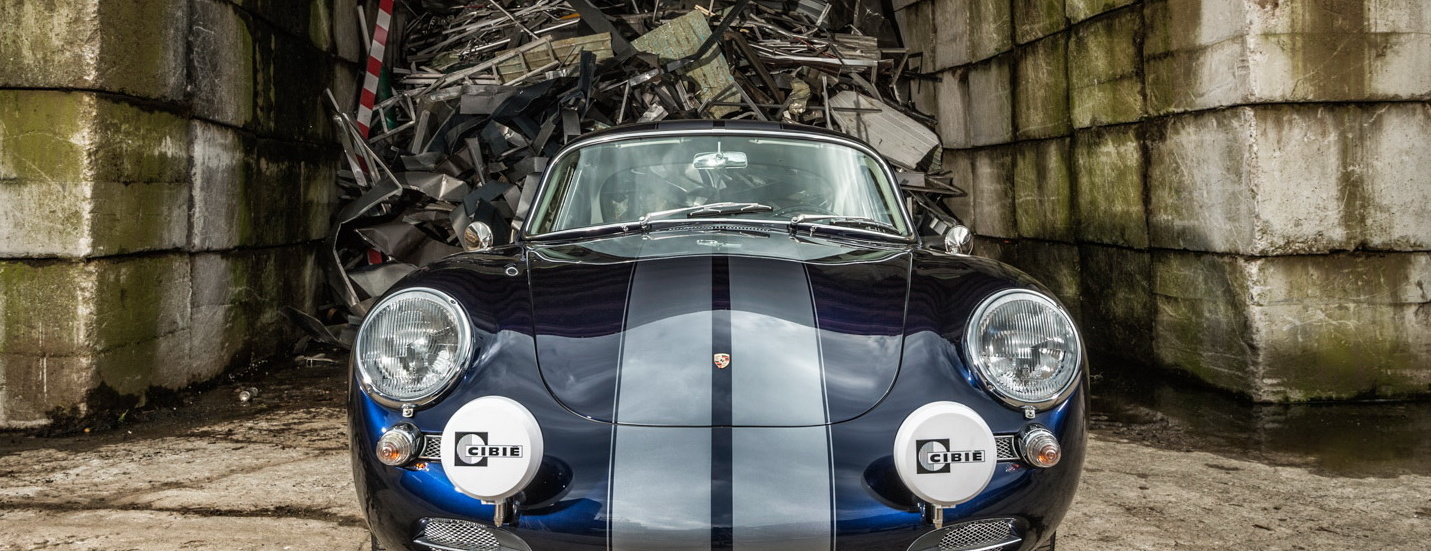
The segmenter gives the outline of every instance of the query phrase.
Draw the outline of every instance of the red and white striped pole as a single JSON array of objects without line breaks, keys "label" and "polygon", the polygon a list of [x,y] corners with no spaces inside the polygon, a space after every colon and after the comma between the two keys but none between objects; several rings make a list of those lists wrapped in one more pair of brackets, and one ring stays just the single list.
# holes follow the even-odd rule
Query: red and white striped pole
[{"label": "red and white striped pole", "polygon": [[356,119],[356,123],[362,137],[366,139],[369,135],[370,122],[376,101],[377,89],[381,73],[390,24],[391,24],[394,0],[381,0],[370,45],[365,77]]}]

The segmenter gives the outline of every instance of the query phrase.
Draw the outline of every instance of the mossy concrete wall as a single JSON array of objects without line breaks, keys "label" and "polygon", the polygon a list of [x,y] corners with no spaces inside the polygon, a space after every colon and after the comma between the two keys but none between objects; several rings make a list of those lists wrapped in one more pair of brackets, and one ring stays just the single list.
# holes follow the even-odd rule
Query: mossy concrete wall
[{"label": "mossy concrete wall", "polygon": [[971,193],[954,206],[980,235],[979,249],[1039,276],[1078,313],[1096,358],[1182,370],[1221,387],[1264,401],[1402,397],[1431,393],[1431,181],[1431,4],[1418,0],[895,0],[906,43],[924,50],[920,70],[940,75],[940,82],[918,85],[914,95],[922,110],[938,114],[946,151],[942,163]]},{"label": "mossy concrete wall", "polygon": [[84,414],[97,395],[139,402],[150,388],[179,388],[276,352],[292,341],[293,331],[277,314],[282,306],[313,309],[320,284],[315,261],[335,201],[332,183],[338,158],[324,88],[347,101],[353,99],[361,47],[354,0],[45,0],[0,2],[0,137],[0,428],[43,425],[59,414]]}]

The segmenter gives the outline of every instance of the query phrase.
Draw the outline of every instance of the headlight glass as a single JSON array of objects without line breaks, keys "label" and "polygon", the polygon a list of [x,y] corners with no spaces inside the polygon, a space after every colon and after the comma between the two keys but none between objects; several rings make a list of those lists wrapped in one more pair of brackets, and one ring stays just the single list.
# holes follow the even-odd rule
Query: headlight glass
[{"label": "headlight glass", "polygon": [[471,329],[468,321],[455,300],[440,292],[427,289],[408,289],[389,296],[377,305],[360,328],[354,348],[358,369],[364,388],[377,399],[392,405],[403,403],[423,404],[442,393],[457,377],[470,355]]},{"label": "headlight glass", "polygon": [[1023,290],[1009,290],[991,296],[981,304],[970,321],[966,335],[967,349],[979,377],[991,392],[1015,406],[1047,407],[1065,398],[1076,382],[1082,355],[1081,344],[1077,331],[1068,315],[1052,300],[1035,292]]}]

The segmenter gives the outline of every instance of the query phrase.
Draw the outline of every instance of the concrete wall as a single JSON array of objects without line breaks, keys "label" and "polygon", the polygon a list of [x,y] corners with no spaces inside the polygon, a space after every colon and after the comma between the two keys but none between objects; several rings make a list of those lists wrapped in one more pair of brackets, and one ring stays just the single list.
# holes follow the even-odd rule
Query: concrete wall
[{"label": "concrete wall", "polygon": [[1090,346],[1102,358],[1184,370],[1208,382],[1267,402],[1431,394],[1431,118],[1431,3],[1416,0],[895,0],[907,44],[926,46],[921,68],[942,78],[917,90],[920,107],[939,116],[945,163],[972,193],[957,205],[981,239],[980,248],[1043,279],[1080,315]]},{"label": "concrete wall", "polygon": [[315,257],[335,201],[332,184],[338,156],[323,90],[331,86],[338,98],[352,98],[360,49],[354,0],[31,0],[0,3],[0,135],[0,428],[44,425],[55,415],[82,415],[98,396],[138,401],[150,387],[178,388],[272,353],[292,342],[293,331],[277,311],[284,304],[311,311],[321,280]]}]

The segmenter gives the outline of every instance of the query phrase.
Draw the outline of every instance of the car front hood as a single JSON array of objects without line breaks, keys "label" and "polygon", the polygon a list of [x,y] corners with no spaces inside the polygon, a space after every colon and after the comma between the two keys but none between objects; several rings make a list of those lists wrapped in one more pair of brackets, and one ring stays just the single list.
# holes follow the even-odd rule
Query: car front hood
[{"label": "car front hood", "polygon": [[639,235],[531,248],[528,258],[538,361],[544,381],[554,397],[577,414],[599,421],[652,426],[812,426],[848,420],[870,410],[890,388],[899,368],[910,265],[909,248],[867,246],[751,233],[686,231],[662,236]]}]

